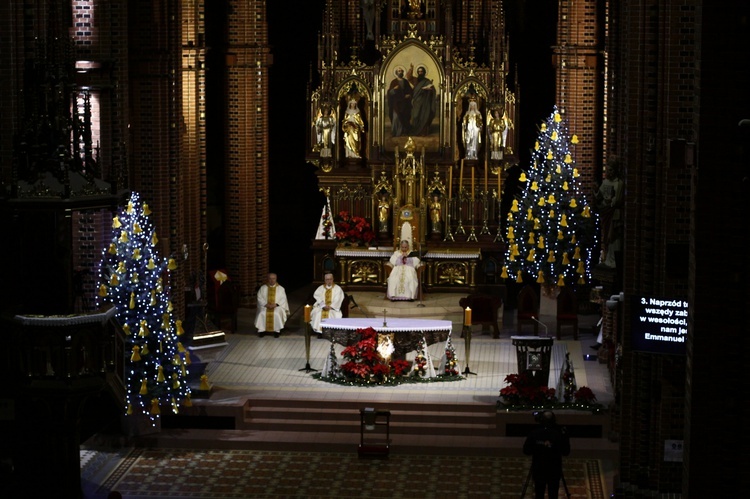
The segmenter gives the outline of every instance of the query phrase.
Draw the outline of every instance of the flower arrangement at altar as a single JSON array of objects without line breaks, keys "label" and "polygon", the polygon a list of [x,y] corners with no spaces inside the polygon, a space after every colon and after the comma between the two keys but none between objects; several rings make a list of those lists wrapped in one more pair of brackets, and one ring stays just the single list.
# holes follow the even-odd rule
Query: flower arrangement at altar
[{"label": "flower arrangement at altar", "polygon": [[356,330],[361,339],[355,344],[345,347],[341,354],[346,361],[340,365],[340,372],[347,380],[359,384],[381,384],[402,376],[409,372],[411,365],[408,361],[390,358],[390,352],[384,351],[381,346],[382,356],[378,349],[378,336],[376,330],[370,327]]},{"label": "flower arrangement at altar", "polygon": [[537,386],[532,383],[530,377],[525,373],[518,374],[508,374],[505,379],[507,385],[500,390],[500,395],[503,400],[503,405],[514,408],[535,407],[549,407],[557,402],[556,393],[556,389],[545,386]]},{"label": "flower arrangement at altar", "polygon": [[593,405],[596,401],[596,396],[590,388],[585,386],[581,386],[574,392],[573,397],[574,402],[579,405],[584,406],[589,406]]},{"label": "flower arrangement at altar", "polygon": [[347,211],[342,211],[336,216],[335,225],[336,230],[335,235],[336,239],[341,243],[352,245],[369,245],[369,243],[376,239],[376,235],[370,224],[365,218],[357,216],[353,216]]}]

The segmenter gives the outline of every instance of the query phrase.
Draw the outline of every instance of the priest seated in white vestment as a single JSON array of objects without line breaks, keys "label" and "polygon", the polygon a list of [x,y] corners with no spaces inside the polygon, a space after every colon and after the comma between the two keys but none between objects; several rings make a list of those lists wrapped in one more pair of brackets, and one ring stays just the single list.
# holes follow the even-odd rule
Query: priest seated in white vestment
[{"label": "priest seated in white vestment", "polygon": [[266,332],[272,332],[276,338],[278,338],[290,313],[285,289],[277,283],[277,275],[273,273],[269,273],[267,279],[267,283],[261,286],[257,294],[257,313],[255,323],[259,337],[263,337]]},{"label": "priest seated in white vestment", "polygon": [[417,271],[420,265],[420,259],[415,256],[410,256],[410,245],[409,240],[402,239],[400,243],[400,248],[394,252],[389,261],[386,265],[391,268],[387,281],[387,290],[386,297],[392,301],[407,300],[413,300],[418,297],[419,287],[419,279]]},{"label": "priest seated in white vestment", "polygon": [[314,304],[312,306],[310,317],[310,322],[312,330],[316,333],[322,335],[321,321],[330,318],[342,318],[343,314],[341,309],[345,296],[343,289],[333,282],[333,273],[326,273],[324,277],[324,284],[317,288],[313,295]]}]

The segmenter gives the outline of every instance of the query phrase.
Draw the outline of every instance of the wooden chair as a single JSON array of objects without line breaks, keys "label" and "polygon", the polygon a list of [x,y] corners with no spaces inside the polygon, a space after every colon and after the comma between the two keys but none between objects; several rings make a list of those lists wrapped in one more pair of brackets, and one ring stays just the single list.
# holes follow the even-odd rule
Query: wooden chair
[{"label": "wooden chair", "polygon": [[491,326],[493,330],[493,338],[499,338],[498,315],[499,308],[502,306],[502,300],[499,296],[481,293],[474,293],[460,299],[459,304],[463,310],[468,306],[472,312],[472,324],[479,324],[483,326]]},{"label": "wooden chair", "polygon": [[531,318],[539,318],[539,298],[536,292],[531,285],[525,285],[518,294],[517,309],[517,330],[520,336],[522,334],[523,326],[528,324],[533,326],[534,330],[534,334],[538,336],[538,331],[539,323]]},{"label": "wooden chair", "polygon": [[577,298],[574,290],[568,287],[561,287],[556,300],[557,305],[556,320],[557,318],[556,336],[557,340],[561,340],[561,329],[565,326],[571,326],[573,329],[573,336],[574,340],[578,340],[578,309]]}]

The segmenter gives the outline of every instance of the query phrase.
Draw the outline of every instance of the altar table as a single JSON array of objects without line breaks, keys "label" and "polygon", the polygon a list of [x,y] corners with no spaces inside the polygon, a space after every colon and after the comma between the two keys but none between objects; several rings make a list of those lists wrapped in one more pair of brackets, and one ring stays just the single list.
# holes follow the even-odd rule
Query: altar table
[{"label": "altar table", "polygon": [[402,358],[408,352],[418,349],[423,337],[429,345],[447,340],[452,328],[452,322],[448,320],[435,320],[392,318],[387,319],[384,327],[382,318],[341,318],[339,319],[326,319],[321,322],[322,336],[336,343],[346,346],[356,343],[360,337],[356,330],[371,327],[379,333],[394,333],[394,356]]}]

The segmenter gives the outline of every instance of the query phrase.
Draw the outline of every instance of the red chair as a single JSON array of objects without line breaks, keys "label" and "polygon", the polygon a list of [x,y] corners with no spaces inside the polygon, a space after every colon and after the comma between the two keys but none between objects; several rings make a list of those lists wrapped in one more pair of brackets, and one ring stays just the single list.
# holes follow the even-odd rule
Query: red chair
[{"label": "red chair", "polygon": [[534,329],[534,334],[538,336],[538,331],[539,323],[533,319],[539,319],[539,298],[536,292],[531,285],[525,285],[518,294],[517,323],[517,331],[521,336],[524,325],[532,325]]},{"label": "red chair", "polygon": [[561,340],[561,331],[562,327],[569,326],[573,328],[573,336],[574,340],[578,340],[578,307],[576,294],[570,287],[561,287],[556,300],[557,305],[556,320],[557,318],[556,336],[557,340]]}]

